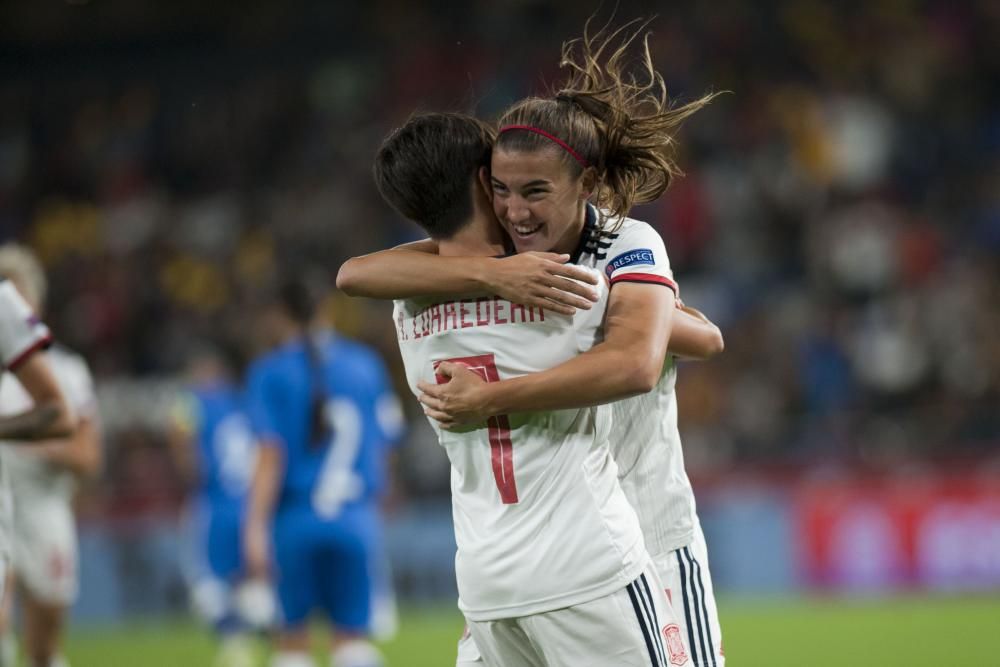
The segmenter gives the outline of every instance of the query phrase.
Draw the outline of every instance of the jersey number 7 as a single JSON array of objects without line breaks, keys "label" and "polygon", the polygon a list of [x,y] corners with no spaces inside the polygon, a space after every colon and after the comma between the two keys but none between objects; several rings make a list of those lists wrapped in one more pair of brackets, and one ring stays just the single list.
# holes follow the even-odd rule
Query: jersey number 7
[{"label": "jersey number 7", "polygon": [[[513,447],[510,435],[511,430],[508,415],[498,415],[488,419],[487,423],[493,473],[501,499],[504,504],[515,504],[519,502],[514,475]],[[499,382],[500,378],[493,353],[482,355],[442,360],[435,363],[435,370],[440,361],[447,361],[459,364],[476,373],[486,382]],[[435,374],[438,384],[445,382],[448,378]]]}]

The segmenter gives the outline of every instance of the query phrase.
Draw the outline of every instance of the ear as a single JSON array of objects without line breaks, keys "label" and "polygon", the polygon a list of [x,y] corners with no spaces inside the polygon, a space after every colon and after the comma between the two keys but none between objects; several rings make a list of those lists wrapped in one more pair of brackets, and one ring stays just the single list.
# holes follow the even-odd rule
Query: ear
[{"label": "ear", "polygon": [[488,199],[492,204],[493,199],[493,195],[490,172],[486,166],[481,166],[478,172],[478,176],[480,184]]},{"label": "ear", "polygon": [[598,182],[598,177],[596,169],[593,167],[587,167],[580,176],[581,190],[581,199],[585,200],[589,200],[592,194],[597,190]]}]

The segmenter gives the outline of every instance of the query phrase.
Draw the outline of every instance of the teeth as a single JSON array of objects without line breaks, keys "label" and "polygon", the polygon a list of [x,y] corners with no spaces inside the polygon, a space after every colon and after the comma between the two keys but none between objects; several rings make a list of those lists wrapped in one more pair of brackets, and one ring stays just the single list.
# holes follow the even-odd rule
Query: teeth
[{"label": "teeth", "polygon": [[541,224],[532,226],[518,225],[513,225],[514,230],[519,234],[523,235],[527,235],[533,233],[537,231],[541,228]]}]

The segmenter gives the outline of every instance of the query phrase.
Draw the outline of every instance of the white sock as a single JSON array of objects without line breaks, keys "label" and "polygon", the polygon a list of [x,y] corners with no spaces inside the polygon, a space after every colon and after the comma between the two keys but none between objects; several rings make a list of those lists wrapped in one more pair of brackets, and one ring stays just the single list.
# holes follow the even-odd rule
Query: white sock
[{"label": "white sock", "polygon": [[221,638],[213,667],[255,667],[257,661],[254,642],[252,638],[244,634],[232,634]]},{"label": "white sock", "polygon": [[62,655],[58,655],[49,662],[49,667],[70,667],[70,664],[66,658]]},{"label": "white sock", "polygon": [[342,642],[333,652],[331,658],[331,667],[384,667],[382,655],[374,645],[367,640],[359,639],[353,639]]},{"label": "white sock", "polygon": [[316,667],[313,659],[310,654],[303,652],[280,651],[273,654],[270,663],[270,667]]}]

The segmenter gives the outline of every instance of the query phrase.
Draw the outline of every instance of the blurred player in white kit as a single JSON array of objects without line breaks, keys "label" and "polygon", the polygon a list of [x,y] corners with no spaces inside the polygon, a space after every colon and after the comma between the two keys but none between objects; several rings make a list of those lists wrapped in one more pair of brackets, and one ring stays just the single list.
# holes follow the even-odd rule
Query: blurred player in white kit
[{"label": "blurred player in white kit", "polygon": [[[16,380],[29,395],[28,405],[19,410],[0,401],[0,440],[34,441],[66,436],[72,432],[75,421],[50,367],[45,350],[51,343],[50,332],[17,290],[12,282],[0,276],[0,382],[0,389]],[[10,561],[13,501],[7,479],[6,468],[0,459],[0,599],[5,588]]]},{"label": "blurred player in white kit", "polygon": [[[82,357],[55,345],[47,354],[52,373],[77,419],[77,427],[69,437],[47,439],[28,447],[10,444],[10,437],[0,452],[0,462],[14,499],[11,525],[11,573],[19,585],[22,615],[24,649],[31,667],[64,667],[69,664],[60,654],[59,641],[66,614],[78,592],[77,543],[73,498],[78,479],[95,474],[101,465],[100,429],[92,379],[86,363]],[[47,283],[42,268],[32,253],[23,247],[10,244],[0,247],[0,274],[12,284],[36,314],[42,311]],[[0,403],[3,413],[24,410],[32,404],[32,398],[21,383],[7,376],[0,385]],[[0,665],[17,664],[12,660],[16,645],[11,634],[10,612],[16,588],[9,586],[4,599],[2,653]]]}]

